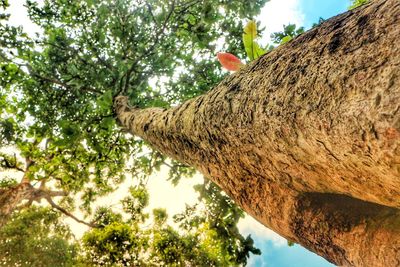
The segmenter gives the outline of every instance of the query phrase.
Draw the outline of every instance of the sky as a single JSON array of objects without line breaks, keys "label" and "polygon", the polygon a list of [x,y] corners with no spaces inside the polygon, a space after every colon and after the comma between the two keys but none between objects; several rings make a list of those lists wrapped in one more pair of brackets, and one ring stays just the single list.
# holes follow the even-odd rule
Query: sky
[{"label": "sky", "polygon": [[[251,234],[255,241],[255,245],[262,250],[262,256],[252,256],[248,262],[248,266],[253,267],[315,267],[334,266],[322,258],[298,245],[289,247],[285,239],[263,226],[252,218],[248,216],[239,222],[239,229],[243,235]],[[345,11],[350,4],[350,0],[270,0],[262,10],[261,14],[257,18],[266,29],[260,42],[265,46],[269,41],[269,37],[271,33],[283,30],[282,24],[294,23],[298,26],[303,26],[307,29],[321,17],[327,19]],[[165,169],[149,178],[149,183],[150,203],[149,208],[153,208],[162,207],[167,209],[170,215],[184,210],[185,203],[192,203],[196,202],[196,195],[191,187],[201,181],[201,177],[198,175],[191,179],[180,183],[177,187],[173,187],[170,183],[165,180],[167,170]],[[24,0],[11,0],[11,20],[16,24],[23,25],[27,32],[32,33],[38,30],[29,20],[23,7]],[[79,236],[87,229],[80,224],[75,223],[71,220],[68,220],[75,233]],[[129,185],[125,185],[118,190],[114,195],[119,196],[123,195]],[[111,202],[111,204],[119,203],[116,196]],[[109,197],[106,201],[110,202]]]}]

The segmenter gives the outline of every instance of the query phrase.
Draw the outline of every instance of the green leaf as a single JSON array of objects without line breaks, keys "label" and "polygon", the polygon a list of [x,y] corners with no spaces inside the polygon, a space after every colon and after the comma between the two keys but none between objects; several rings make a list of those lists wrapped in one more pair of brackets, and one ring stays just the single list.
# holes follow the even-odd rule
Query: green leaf
[{"label": "green leaf", "polygon": [[369,0],[352,0],[352,4],[351,5],[348,9],[350,10],[356,8],[365,4],[369,2]]},{"label": "green leaf", "polygon": [[255,22],[251,20],[247,24],[244,29],[243,37],[243,41],[245,49],[247,55],[250,60],[255,60],[267,52],[261,48],[255,40],[257,37],[257,26]]},{"label": "green leaf", "polygon": [[96,102],[100,109],[106,111],[110,109],[112,105],[112,92],[111,90],[107,90],[103,95],[98,98]]},{"label": "green leaf", "polygon": [[288,42],[294,38],[291,36],[286,36],[282,39],[281,44],[284,44]]},{"label": "green leaf", "polygon": [[103,119],[101,123],[101,127],[107,130],[111,130],[115,123],[115,119],[112,117],[107,117]]},{"label": "green leaf", "polygon": [[1,0],[0,3],[0,8],[1,6],[4,10],[6,7],[9,7],[9,3],[8,0]]}]

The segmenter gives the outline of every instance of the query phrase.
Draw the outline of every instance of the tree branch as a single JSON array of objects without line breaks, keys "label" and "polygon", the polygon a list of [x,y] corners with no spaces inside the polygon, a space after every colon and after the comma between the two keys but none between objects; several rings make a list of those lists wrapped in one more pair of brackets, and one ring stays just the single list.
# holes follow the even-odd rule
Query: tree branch
[{"label": "tree branch", "polygon": [[4,168],[10,169],[14,169],[21,172],[25,172],[26,171],[22,168],[18,166],[18,162],[16,158],[16,154],[14,152],[14,156],[12,161],[11,158],[12,157],[5,154],[0,154],[0,166]]},{"label": "tree branch", "polygon": [[[32,72],[31,74],[36,77],[45,81],[55,84],[59,85],[67,89],[70,89],[71,87],[71,86],[57,79],[53,78],[45,77],[36,73]],[[93,88],[89,87],[83,87],[79,89],[81,89],[85,91],[97,94],[101,94],[103,93]]]},{"label": "tree branch", "polygon": [[57,191],[47,190],[43,190],[43,191],[47,196],[51,197],[55,197],[68,196],[68,193],[64,191]]},{"label": "tree branch", "polygon": [[173,1],[171,5],[171,8],[168,14],[161,27],[156,33],[154,43],[140,56],[133,62],[129,70],[127,71],[126,76],[126,80],[124,88],[120,88],[120,90],[117,95],[122,92],[126,92],[129,86],[131,75],[134,70],[134,69],[139,62],[144,58],[148,56],[155,48],[159,43],[160,39],[160,37],[165,34],[163,34],[166,28],[167,24],[171,17],[175,9],[175,1]]},{"label": "tree branch", "polygon": [[172,164],[172,165],[168,163],[164,160],[162,163],[163,165],[167,166],[167,167],[172,169],[175,168],[187,168],[191,167],[189,165],[181,164]]},{"label": "tree branch", "polygon": [[99,228],[99,225],[98,225],[94,223],[88,222],[84,222],[86,221],[81,220],[65,209],[61,207],[54,202],[51,197],[49,197],[49,196],[45,198],[47,201],[53,208],[58,210],[67,216],[71,218],[79,223],[86,225],[92,228]]},{"label": "tree branch", "polygon": [[152,9],[151,5],[147,2],[146,1],[146,5],[149,13],[155,25],[157,25],[157,20],[156,20],[154,15]]}]

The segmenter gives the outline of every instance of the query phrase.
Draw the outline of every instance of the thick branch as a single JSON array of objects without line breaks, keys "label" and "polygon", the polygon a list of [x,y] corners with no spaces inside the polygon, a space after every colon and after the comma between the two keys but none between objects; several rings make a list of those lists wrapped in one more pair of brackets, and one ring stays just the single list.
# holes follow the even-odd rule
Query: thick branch
[{"label": "thick branch", "polygon": [[[21,209],[29,207],[34,201],[40,202],[40,200],[44,198],[59,197],[68,195],[68,193],[64,191],[56,191],[48,190],[44,188],[34,188],[28,181],[23,179],[21,183],[15,186],[8,188],[0,189],[0,227],[2,227],[8,220],[13,211],[17,209]],[[28,200],[28,202],[21,206],[21,204],[24,200]]]},{"label": "thick branch", "polygon": [[48,190],[44,188],[38,188],[40,189],[33,188],[33,191],[30,197],[29,196],[29,200],[31,200],[39,202],[41,199],[49,197],[59,197],[68,196],[68,192],[62,191],[56,191]]},{"label": "thick branch", "polygon": [[8,221],[9,217],[12,213],[23,200],[28,199],[32,196],[33,188],[29,183],[22,183],[15,186],[8,188],[0,189],[0,228]]}]

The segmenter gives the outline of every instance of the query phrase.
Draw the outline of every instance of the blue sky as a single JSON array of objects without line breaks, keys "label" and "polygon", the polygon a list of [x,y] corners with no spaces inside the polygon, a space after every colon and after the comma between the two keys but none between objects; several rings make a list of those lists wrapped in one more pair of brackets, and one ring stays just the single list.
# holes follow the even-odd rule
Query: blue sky
[{"label": "blue sky", "polygon": [[262,10],[257,19],[261,22],[261,26],[265,28],[260,42],[265,46],[269,41],[269,37],[271,33],[283,30],[283,24],[295,23],[298,26],[304,26],[307,30],[313,25],[311,24],[318,22],[320,17],[326,19],[346,11],[348,6],[350,6],[350,0],[270,0]]},{"label": "blue sky", "polygon": [[268,267],[317,267],[334,266],[321,257],[309,251],[298,245],[295,245],[289,248],[286,244],[283,246],[276,246],[273,241],[262,239],[258,239],[257,237],[253,237],[258,248],[262,251],[262,255],[257,257],[252,257],[247,266]]},{"label": "blue sky", "polygon": [[347,10],[347,8],[350,4],[350,1],[346,0],[299,0],[299,6],[301,11],[304,15],[304,24],[301,26],[305,26],[307,28],[311,28],[312,24],[318,21],[320,17],[326,19],[336,15],[343,12]]},{"label": "blue sky", "polygon": [[[261,25],[266,27],[265,35],[262,39],[262,44],[268,42],[270,33],[282,30],[282,24],[294,23],[299,26],[304,26],[307,30],[311,27],[313,23],[318,22],[320,17],[327,19],[338,14],[345,12],[350,4],[350,0],[271,0],[263,9],[258,19],[261,21]],[[243,234],[251,234],[257,247],[261,249],[263,255],[259,256],[251,256],[248,266],[255,267],[319,267],[334,266],[324,259],[298,245],[291,247],[287,246],[286,241],[271,231],[260,228],[253,222],[248,221],[241,226]]]}]

